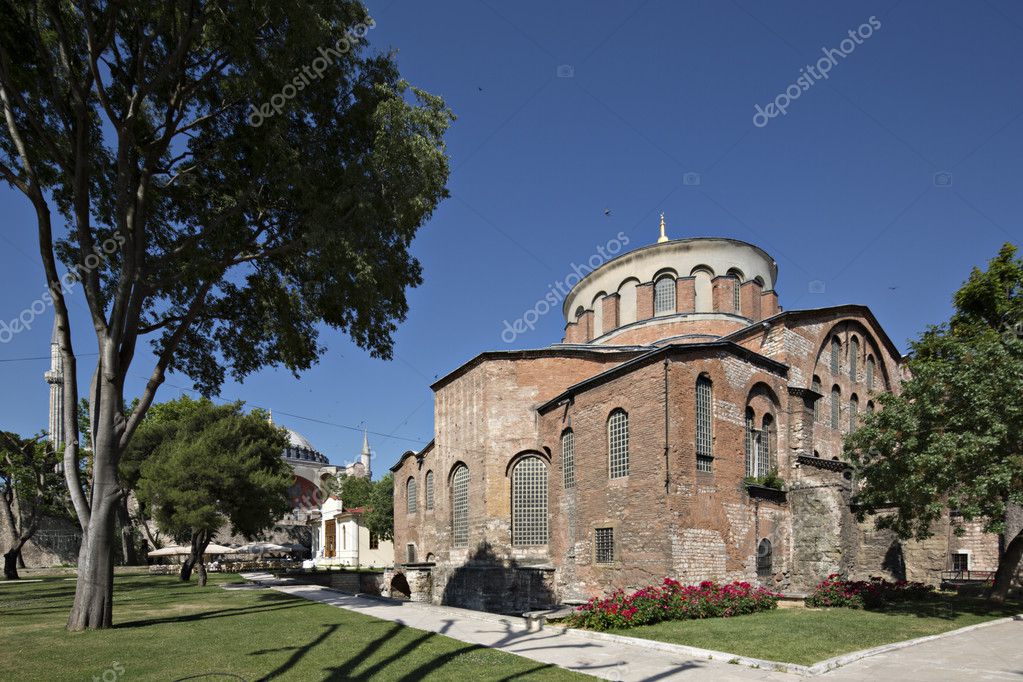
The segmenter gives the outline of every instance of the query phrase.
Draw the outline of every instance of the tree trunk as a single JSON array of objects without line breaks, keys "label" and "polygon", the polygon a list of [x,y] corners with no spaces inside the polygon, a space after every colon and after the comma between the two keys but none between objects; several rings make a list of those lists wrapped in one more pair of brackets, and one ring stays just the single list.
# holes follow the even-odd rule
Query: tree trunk
[{"label": "tree trunk", "polygon": [[1023,531],[1019,531],[1008,544],[1004,552],[1000,557],[998,567],[995,575],[993,587],[989,598],[996,603],[1005,603],[1012,580],[1023,557]]},{"label": "tree trunk", "polygon": [[117,514],[120,527],[120,535],[123,561],[125,565],[134,566],[139,564],[139,561],[133,537],[131,520],[128,511],[128,497],[126,492],[118,506]]},{"label": "tree trunk", "polygon": [[113,555],[114,522],[116,515],[116,500],[109,497],[93,506],[89,522],[83,537],[79,554],[75,598],[68,620],[67,629],[74,631],[112,627]]},{"label": "tree trunk", "polygon": [[20,549],[12,548],[4,554],[4,576],[5,580],[19,580],[18,570],[18,560],[20,557]]},{"label": "tree trunk", "polygon": [[204,560],[204,557],[200,557],[198,564],[198,578],[197,583],[199,587],[205,587],[207,583],[207,573]]},{"label": "tree trunk", "polygon": [[[193,532],[191,540],[191,553],[185,563],[188,567],[188,576],[194,568],[198,573],[198,586],[202,587],[206,586],[207,576],[205,567],[204,554],[212,536],[212,532],[204,529]],[[185,567],[182,570],[182,580],[189,580],[186,576]]]},{"label": "tree trunk", "polygon": [[194,558],[190,555],[183,563],[179,576],[180,580],[185,582],[189,582],[194,563]]}]

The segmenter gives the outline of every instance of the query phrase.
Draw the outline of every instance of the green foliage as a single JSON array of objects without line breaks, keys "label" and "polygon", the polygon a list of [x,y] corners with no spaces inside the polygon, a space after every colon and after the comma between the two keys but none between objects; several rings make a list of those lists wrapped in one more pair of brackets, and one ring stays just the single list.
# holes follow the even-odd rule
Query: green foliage
[{"label": "green foliage", "polygon": [[902,580],[894,582],[875,576],[866,581],[861,580],[855,581],[843,579],[839,574],[833,573],[819,583],[812,594],[805,599],[805,605],[814,608],[877,608],[897,602],[925,600],[936,597],[935,588],[931,585],[919,582],[909,582]]},{"label": "green foliage", "polygon": [[[3,500],[2,504],[9,505],[19,534],[34,524],[43,516],[69,518],[62,476],[54,470],[60,460],[59,453],[55,453],[42,435],[31,438],[23,438],[13,432],[0,432],[0,496]],[[10,521],[10,516],[2,521]]]},{"label": "green foliage", "polygon": [[289,505],[287,490],[293,475],[280,455],[288,443],[286,434],[257,414],[244,415],[240,403],[218,406],[205,399],[196,401],[184,397],[155,407],[136,435],[134,446],[146,455],[141,466],[138,494],[147,504],[161,530],[183,541],[198,531],[214,532],[229,521],[234,532],[252,539],[287,512]]},{"label": "green foliage", "polygon": [[743,483],[747,486],[754,485],[762,486],[772,488],[779,490],[784,490],[785,486],[785,482],[780,476],[777,468],[774,468],[762,476],[748,476],[743,479]]},{"label": "green foliage", "polygon": [[882,509],[893,510],[877,516],[877,525],[895,530],[902,537],[927,538],[935,521],[941,519],[950,507],[957,512],[953,524],[980,518],[989,532],[1004,532],[1007,506],[1023,503],[1023,377],[1023,339],[1014,332],[1023,321],[1023,261],[1014,258],[1015,249],[1007,244],[984,272],[976,268],[954,298],[957,309],[949,324],[930,328],[912,346],[913,353],[908,363],[911,377],[903,383],[901,395],[879,395],[880,411],[866,416],[862,427],[846,437],[845,448],[857,468],[862,486],[857,498],[863,512]]},{"label": "green foliage", "polygon": [[361,520],[370,531],[385,540],[393,540],[393,476],[390,473],[376,481],[358,477],[344,476],[331,481],[331,494],[340,498],[345,509],[362,508],[366,509]]}]

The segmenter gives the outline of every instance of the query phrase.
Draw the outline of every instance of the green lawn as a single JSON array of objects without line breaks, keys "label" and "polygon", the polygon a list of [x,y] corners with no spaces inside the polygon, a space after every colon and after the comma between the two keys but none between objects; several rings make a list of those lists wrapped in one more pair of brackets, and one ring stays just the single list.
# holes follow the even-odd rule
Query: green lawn
[{"label": "green lawn", "polygon": [[681,644],[764,659],[808,665],[842,654],[903,640],[935,634],[1020,612],[1019,604],[997,608],[979,600],[946,597],[932,602],[891,606],[883,612],[839,608],[826,610],[789,608],[729,618],[718,618],[694,621],[676,621],[613,631],[617,634]]},{"label": "green lawn", "polygon": [[228,591],[218,585],[227,582],[242,582],[237,576],[210,575],[210,585],[203,589],[168,576],[120,576],[115,579],[114,629],[70,634],[63,629],[75,584],[58,577],[35,583],[0,583],[0,672],[0,677],[24,680],[106,679],[133,680],[217,679],[374,680],[418,680],[579,679],[583,676],[516,656],[264,589]]}]

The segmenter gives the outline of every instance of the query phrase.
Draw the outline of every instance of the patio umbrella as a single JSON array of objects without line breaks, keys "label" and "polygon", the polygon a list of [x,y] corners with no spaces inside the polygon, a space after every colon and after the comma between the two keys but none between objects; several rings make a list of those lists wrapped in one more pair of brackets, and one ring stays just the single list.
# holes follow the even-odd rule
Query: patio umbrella
[{"label": "patio umbrella", "polygon": [[261,554],[286,553],[291,551],[289,547],[269,542],[252,542],[235,548],[234,552],[238,554]]},{"label": "patio umbrella", "polygon": [[[148,557],[158,557],[187,555],[191,554],[191,546],[169,546],[148,552]],[[214,554],[228,554],[233,553],[237,550],[221,545],[212,543],[207,546],[205,554],[209,555]]]}]

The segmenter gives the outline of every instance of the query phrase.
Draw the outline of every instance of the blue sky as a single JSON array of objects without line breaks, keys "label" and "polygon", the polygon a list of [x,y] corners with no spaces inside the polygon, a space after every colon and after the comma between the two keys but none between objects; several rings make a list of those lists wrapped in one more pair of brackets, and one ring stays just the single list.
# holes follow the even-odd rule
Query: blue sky
[{"label": "blue sky", "polygon": [[[669,237],[729,236],[761,245],[778,260],[780,304],[789,309],[856,303],[869,306],[901,349],[925,327],[948,318],[951,296],[974,266],[986,262],[1004,241],[1023,242],[1023,87],[1017,78],[1023,67],[1023,6],[1003,0],[975,2],[725,2],[421,2],[385,0],[368,4],[378,25],[368,33],[373,49],[398,48],[402,73],[414,84],[443,97],[458,117],[448,136],[451,194],[421,231],[413,250],[424,264],[425,284],[409,293],[411,312],[398,331],[394,361],[375,361],[339,334],[327,335],[329,353],[298,380],[285,371],[264,370],[240,384],[227,382],[221,396],[274,410],[275,421],[300,431],[336,463],[355,458],[361,444],[360,426],[370,429],[377,474],[433,435],[431,383],[483,350],[542,346],[561,339],[564,324],[555,310],[510,344],[502,340],[503,322],[519,318],[580,263],[622,231],[633,249],[656,240],[659,212],[667,216]],[[42,378],[47,356],[51,319],[47,312],[27,331],[0,345],[0,402],[5,428],[27,434],[46,427],[47,389]],[[44,291],[32,215],[26,200],[5,186],[0,189],[0,318],[13,318]],[[874,16],[881,25],[762,128],[753,124],[754,105],[766,106],[823,56]],[[83,384],[94,358],[84,301],[76,291],[73,311]],[[192,386],[185,377],[171,376],[158,399],[173,399]],[[134,364],[129,392],[137,393],[152,365],[142,356]],[[811,281],[823,282],[823,293],[811,293]]]}]

